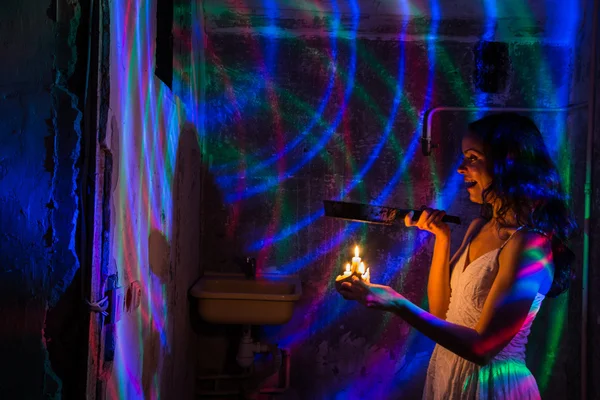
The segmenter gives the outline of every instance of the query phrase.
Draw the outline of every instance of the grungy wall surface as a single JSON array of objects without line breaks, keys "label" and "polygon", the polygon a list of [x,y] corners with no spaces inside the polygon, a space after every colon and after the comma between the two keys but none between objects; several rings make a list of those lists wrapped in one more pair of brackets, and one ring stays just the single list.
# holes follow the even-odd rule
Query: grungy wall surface
[{"label": "grungy wall surface", "polygon": [[[102,145],[112,161],[111,182],[106,182],[110,219],[107,261],[102,267],[102,279],[107,282],[111,279],[124,291],[136,281],[142,286],[140,307],[122,313],[119,320],[105,328],[105,348],[112,350],[105,352],[106,399],[193,398],[197,357],[196,336],[192,329],[188,290],[200,276],[199,261],[200,197],[202,156],[200,150],[200,132],[197,128],[198,116],[192,112],[194,105],[193,100],[186,104],[155,76],[155,49],[157,2],[139,1],[130,2],[110,1],[110,107],[106,140]],[[190,77],[190,66],[176,63],[173,85],[187,98],[194,86],[192,81],[182,82],[185,76]],[[173,27],[177,46],[183,45],[181,35],[191,39],[190,24],[177,17]],[[191,18],[191,4],[180,4],[179,14]],[[193,49],[187,48],[186,56],[191,60],[190,53]]]},{"label": "grungy wall surface", "polygon": [[[203,270],[237,271],[234,257],[256,255],[260,272],[300,273],[304,295],[290,324],[254,330],[256,337],[292,350],[292,386],[283,398],[419,398],[432,343],[400,320],[345,303],[333,290],[333,280],[357,242],[376,282],[390,284],[419,305],[426,306],[424,292],[432,242],[429,236],[395,227],[368,227],[323,218],[321,200],[333,198],[403,206],[434,205],[469,220],[479,211],[467,202],[455,170],[460,135],[473,115],[446,113],[434,117],[434,141],[439,144],[431,158],[422,157],[419,146],[424,111],[438,105],[513,105],[555,107],[586,100],[589,35],[577,33],[584,22],[589,29],[589,2],[528,1],[492,9],[464,0],[442,2],[440,9],[421,4],[405,9],[367,0],[340,4],[339,10],[308,1],[298,5],[255,2],[221,2],[205,1],[206,22],[188,1],[175,1],[174,33],[177,41],[173,92],[154,75],[156,2],[110,2],[110,112],[103,150],[112,161],[112,178],[108,186],[110,232],[107,264],[100,272],[105,283],[112,274],[117,287],[126,288],[135,280],[142,285],[141,305],[105,329],[111,339],[105,356],[106,399],[192,398],[198,361],[212,373],[224,368],[239,337],[236,331],[201,339],[212,346],[197,347],[194,311],[186,292]],[[80,129],[86,58],[80,51],[88,30],[79,23],[89,12],[85,1],[8,1],[3,2],[0,23],[3,59],[0,68],[0,320],[1,347],[0,392],[7,399],[74,398],[81,370],[78,338],[82,303],[78,279],[77,234],[81,134]],[[534,325],[528,348],[528,363],[546,400],[579,397],[579,312],[581,276],[577,274],[570,296],[546,301]],[[569,189],[579,221],[583,220],[583,178],[586,124],[584,111],[536,116]],[[491,56],[504,67],[496,72],[482,61],[480,38],[508,43]],[[201,89],[203,29],[207,30],[206,121],[199,105],[205,100]],[[597,336],[598,308],[591,303],[590,337]],[[480,86],[482,75],[497,85],[494,93],[483,93]],[[598,346],[592,346],[592,375],[598,368]],[[466,225],[453,227],[454,249]],[[598,283],[598,268],[593,268],[590,288]],[[592,399],[599,391],[597,381],[591,381]],[[595,185],[594,210],[600,207]],[[591,266],[597,265],[598,252],[593,253]],[[206,126],[206,148],[201,140]]]},{"label": "grungy wall surface", "polygon": [[78,211],[78,164],[81,129],[81,71],[76,47],[81,8],[78,1],[11,1],[2,2],[0,17],[1,54],[0,72],[0,341],[2,360],[0,368],[0,392],[3,399],[69,398],[81,384],[76,378],[82,355],[79,339],[81,298],[76,274],[79,264],[75,246]]},{"label": "grungy wall surface", "polygon": [[[425,205],[443,208],[469,222],[479,210],[467,202],[461,178],[455,172],[466,123],[483,114],[441,113],[433,118],[433,139],[439,146],[431,157],[422,157],[419,140],[425,111],[439,105],[478,106],[559,107],[588,100],[580,89],[587,81],[585,55],[578,51],[582,39],[575,30],[584,16],[580,9],[562,8],[563,24],[561,29],[532,14],[526,30],[505,30],[505,34],[489,33],[481,20],[395,18],[384,34],[365,28],[364,19],[351,10],[321,20],[320,9],[297,13],[280,3],[269,9],[207,3],[206,146],[209,169],[204,185],[202,262],[206,270],[237,271],[236,256],[257,256],[259,272],[299,273],[303,282],[303,298],[289,324],[260,330],[263,337],[291,350],[292,386],[284,397],[306,399],[359,398],[420,398],[425,370],[433,344],[398,318],[366,310],[344,301],[335,291],[332,282],[358,243],[375,282],[389,284],[418,305],[426,306],[425,289],[433,242],[427,235],[397,227],[364,226],[324,218],[321,200],[335,199],[410,207]],[[578,393],[578,328],[570,329],[568,294],[557,299],[545,301],[529,339],[528,361],[545,399],[562,399]],[[532,115],[546,137],[547,144],[561,171],[579,222],[583,223],[583,161],[575,155],[585,152],[586,111],[582,109],[570,112]],[[223,364],[215,339],[207,336],[201,340],[213,345],[203,356],[203,367],[209,371]],[[482,37],[506,44],[491,55],[499,71],[493,72],[482,53]],[[453,249],[457,248],[467,224],[453,228]],[[483,92],[480,77],[494,81],[495,92]],[[575,297],[581,282],[574,281]],[[574,248],[581,255],[581,242]]]}]

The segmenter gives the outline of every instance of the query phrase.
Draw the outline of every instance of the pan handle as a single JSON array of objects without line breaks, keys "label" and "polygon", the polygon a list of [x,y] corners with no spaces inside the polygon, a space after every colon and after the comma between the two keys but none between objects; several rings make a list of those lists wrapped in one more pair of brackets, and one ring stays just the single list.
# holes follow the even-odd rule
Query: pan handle
[{"label": "pan handle", "polygon": [[[444,217],[442,217],[442,222],[458,224],[460,225],[461,223],[460,217],[451,215],[444,215]],[[417,221],[419,218],[422,212],[421,210],[413,210],[414,212],[412,219],[413,221]]]}]

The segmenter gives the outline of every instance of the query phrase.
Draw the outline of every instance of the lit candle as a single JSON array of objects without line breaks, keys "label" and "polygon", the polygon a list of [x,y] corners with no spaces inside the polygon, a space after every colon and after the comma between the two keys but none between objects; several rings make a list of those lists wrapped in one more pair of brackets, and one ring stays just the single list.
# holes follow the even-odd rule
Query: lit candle
[{"label": "lit candle", "polygon": [[351,267],[350,263],[347,263],[345,267],[345,271],[343,271],[343,274],[337,276],[335,284],[338,291],[341,290],[341,285],[343,282],[347,282],[351,281],[353,273],[351,269]]},{"label": "lit candle", "polygon": [[335,285],[337,290],[341,290],[341,286],[343,282],[349,282],[353,279],[352,276],[356,275],[358,278],[367,283],[370,283],[370,268],[366,268],[366,266],[359,255],[359,247],[355,246],[354,252],[354,256],[351,263],[346,263],[344,270],[342,274],[337,276]]},{"label": "lit candle", "polygon": [[364,262],[360,262],[358,269],[358,273],[362,275],[365,274],[365,267]]},{"label": "lit candle", "polygon": [[362,278],[365,282],[370,283],[370,275],[369,268],[367,268],[365,274],[362,275]]},{"label": "lit candle", "polygon": [[344,277],[350,276],[352,272],[351,271],[351,267],[350,263],[347,263],[346,266],[346,268],[343,275],[344,275]]},{"label": "lit candle", "polygon": [[358,246],[355,246],[355,248],[354,252],[355,256],[352,259],[352,272],[356,272],[358,268],[361,261],[361,259],[359,256],[359,250]]}]

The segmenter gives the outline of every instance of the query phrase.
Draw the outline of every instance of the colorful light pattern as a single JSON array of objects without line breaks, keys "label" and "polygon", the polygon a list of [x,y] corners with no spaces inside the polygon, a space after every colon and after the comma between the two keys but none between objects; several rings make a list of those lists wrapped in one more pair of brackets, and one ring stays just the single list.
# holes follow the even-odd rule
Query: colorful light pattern
[{"label": "colorful light pattern", "polygon": [[[361,2],[304,2],[316,18],[329,11],[319,36],[326,38],[327,45],[313,45],[308,38],[278,25],[286,4],[266,0],[261,7],[264,11],[264,28],[250,28],[251,57],[242,65],[228,63],[225,48],[208,33],[205,64],[198,64],[192,54],[187,65],[175,64],[174,86],[179,88],[175,97],[154,75],[153,7],[145,2],[131,0],[111,5],[113,49],[113,111],[120,122],[118,172],[118,183],[114,193],[115,211],[114,257],[120,278],[140,281],[146,294],[138,318],[117,325],[117,352],[111,391],[118,398],[158,398],[160,365],[147,383],[141,380],[139,372],[144,366],[144,354],[154,351],[162,355],[172,351],[167,314],[167,285],[150,268],[145,240],[152,231],[160,231],[170,241],[173,210],[173,179],[180,128],[188,120],[198,127],[200,147],[210,161],[210,171],[231,213],[226,235],[231,239],[242,237],[245,252],[258,255],[259,267],[274,264],[280,273],[299,273],[309,280],[318,265],[319,281],[299,316],[287,326],[266,329],[283,346],[296,350],[323,336],[336,337],[336,326],[351,324],[351,318],[366,318],[374,328],[362,365],[369,371],[361,378],[351,374],[330,384],[328,398],[376,397],[386,393],[397,393],[423,370],[431,345],[413,332],[400,332],[397,319],[367,315],[335,294],[331,278],[346,250],[355,242],[370,244],[380,234],[359,223],[337,224],[333,232],[325,231],[323,213],[318,204],[323,197],[386,204],[401,202],[411,207],[422,205],[423,191],[418,182],[431,182],[434,196],[429,205],[438,208],[451,208],[462,193],[462,181],[455,169],[434,157],[419,161],[419,143],[425,111],[452,97],[456,106],[480,106],[503,100],[488,94],[474,93],[459,60],[438,34],[445,13],[439,1],[422,2],[397,1],[397,10],[403,17],[395,51],[384,60],[360,36]],[[544,106],[562,106],[568,102],[569,85],[553,68],[566,68],[571,61],[567,54],[545,54],[542,41],[528,46],[538,64],[539,91],[524,99],[544,99]],[[321,71],[317,100],[282,83],[283,40],[293,40],[312,57],[308,63]],[[388,249],[374,281],[403,283],[407,276],[419,276],[420,263],[410,257],[429,243],[429,236],[411,231],[406,241]],[[566,187],[570,189],[571,165],[566,137],[567,120],[562,117],[540,121],[552,154],[558,159]],[[319,164],[335,179],[335,183],[311,197],[312,207],[303,207],[288,192],[295,182],[310,181],[312,167]],[[519,7],[520,16],[534,19],[525,2],[511,1],[506,4],[488,0],[483,3],[486,17],[480,39],[502,41],[502,34],[497,32],[497,21],[504,7]],[[549,29],[549,41],[570,47],[580,18],[576,4],[552,5],[569,23]],[[243,221],[249,205],[263,202],[272,206],[271,219],[249,232]],[[559,302],[552,314],[555,319],[547,348],[559,347],[567,302]],[[365,139],[356,133],[354,112],[365,108],[378,125]],[[264,135],[265,146],[256,146],[251,129],[260,116],[271,121],[272,132]],[[411,24],[420,24],[425,31],[422,50],[407,46]],[[190,53],[200,52],[203,23],[193,20]],[[213,14],[242,11],[247,3],[233,0],[208,11]],[[542,365],[538,381],[543,392],[553,369],[551,358]],[[532,76],[530,66],[515,64],[512,71],[522,80]],[[320,235],[308,246],[299,246],[296,238]],[[376,84],[369,83],[360,75],[369,70]],[[425,176],[416,176],[415,163],[423,168]],[[176,9],[175,16],[190,12],[185,7]],[[387,181],[374,180],[383,170]],[[451,97],[439,85],[444,80]],[[206,99],[204,91],[201,75],[206,77]],[[176,26],[176,36],[185,28]],[[382,169],[381,160],[391,163]]]}]

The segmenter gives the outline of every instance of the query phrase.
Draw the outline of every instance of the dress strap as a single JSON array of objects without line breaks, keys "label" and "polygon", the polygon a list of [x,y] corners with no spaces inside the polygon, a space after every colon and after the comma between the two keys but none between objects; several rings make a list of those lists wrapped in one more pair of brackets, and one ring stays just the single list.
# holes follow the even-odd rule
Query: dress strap
[{"label": "dress strap", "polygon": [[501,251],[511,238],[519,231],[524,228],[525,228],[525,225],[521,225],[523,226],[519,226],[509,237],[502,245],[499,250]]}]

